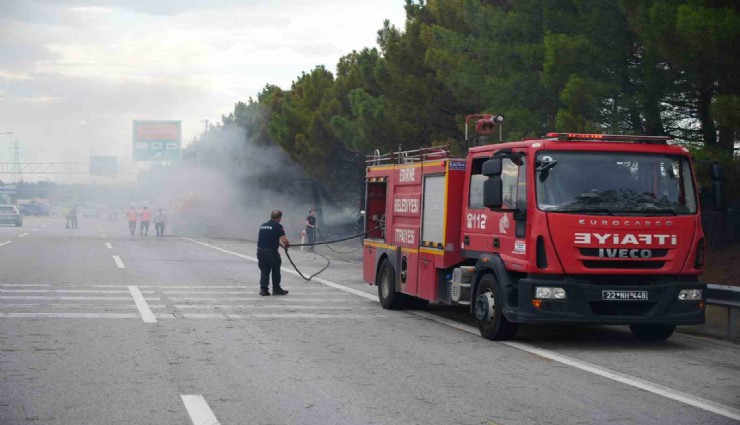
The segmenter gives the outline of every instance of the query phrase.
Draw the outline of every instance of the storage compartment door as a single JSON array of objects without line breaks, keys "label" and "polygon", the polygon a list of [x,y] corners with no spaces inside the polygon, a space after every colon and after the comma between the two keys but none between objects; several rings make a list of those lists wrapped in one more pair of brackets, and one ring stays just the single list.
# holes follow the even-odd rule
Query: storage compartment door
[{"label": "storage compartment door", "polygon": [[433,175],[424,178],[423,201],[422,235],[421,242],[421,246],[444,247],[444,242],[445,199],[445,175]]}]

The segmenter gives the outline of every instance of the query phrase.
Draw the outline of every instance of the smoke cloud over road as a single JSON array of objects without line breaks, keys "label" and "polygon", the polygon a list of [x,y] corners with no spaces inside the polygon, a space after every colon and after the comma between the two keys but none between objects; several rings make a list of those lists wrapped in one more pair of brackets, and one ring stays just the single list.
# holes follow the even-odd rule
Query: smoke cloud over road
[{"label": "smoke cloud over road", "polygon": [[[207,132],[184,151],[182,161],[166,165],[155,165],[140,178],[141,199],[136,202],[148,204],[150,209],[166,209],[171,222],[168,228],[177,235],[254,239],[259,225],[269,219],[270,212],[276,208],[284,212],[283,223],[290,240],[297,242],[309,209],[314,207],[310,180],[299,166],[292,162],[286,153],[276,146],[264,146],[251,143],[244,129],[228,124]],[[335,206],[323,209],[325,222],[334,224],[351,222],[355,204],[349,207]]]}]

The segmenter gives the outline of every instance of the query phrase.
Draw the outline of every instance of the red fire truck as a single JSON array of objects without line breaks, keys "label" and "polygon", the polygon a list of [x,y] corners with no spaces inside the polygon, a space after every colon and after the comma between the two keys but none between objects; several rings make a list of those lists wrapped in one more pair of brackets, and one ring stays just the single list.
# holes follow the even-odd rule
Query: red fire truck
[{"label": "red fire truck", "polygon": [[[697,278],[704,264],[705,244],[701,223],[697,186],[689,150],[668,143],[669,137],[622,135],[549,133],[547,137],[502,143],[487,142],[504,118],[496,115],[470,115],[466,121],[466,143],[468,124],[476,124],[467,158],[451,158],[444,147],[370,155],[366,176],[366,237],[364,241],[364,281],[378,286],[379,299],[384,308],[424,307],[428,302],[469,305],[483,337],[494,340],[514,338],[519,324],[583,324],[628,325],[637,339],[662,340],[671,336],[676,326],[704,323],[705,285]],[[722,169],[714,164],[711,173],[715,209],[724,205]]]}]

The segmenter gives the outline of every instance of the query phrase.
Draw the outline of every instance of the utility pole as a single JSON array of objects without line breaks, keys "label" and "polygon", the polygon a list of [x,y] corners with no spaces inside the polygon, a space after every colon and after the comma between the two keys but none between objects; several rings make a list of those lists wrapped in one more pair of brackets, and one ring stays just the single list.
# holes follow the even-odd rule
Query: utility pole
[{"label": "utility pole", "polygon": [[15,141],[11,145],[10,149],[12,166],[10,170],[12,178],[16,183],[21,182],[22,178],[21,167],[20,168],[21,153],[22,147],[21,149],[20,143],[17,137],[15,137]]},{"label": "utility pole", "polygon": [[11,135],[14,133],[12,132],[0,132],[0,135]]}]

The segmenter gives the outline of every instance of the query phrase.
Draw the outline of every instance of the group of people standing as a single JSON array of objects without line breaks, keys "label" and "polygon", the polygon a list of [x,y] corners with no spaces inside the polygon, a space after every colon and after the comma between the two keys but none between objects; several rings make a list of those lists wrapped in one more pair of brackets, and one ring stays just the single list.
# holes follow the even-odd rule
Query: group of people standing
[{"label": "group of people standing", "polygon": [[165,225],[167,221],[167,216],[160,208],[157,213],[153,215],[146,205],[141,210],[137,211],[135,207],[132,205],[126,215],[131,236],[132,236],[136,233],[137,221],[139,222],[140,236],[148,236],[149,226],[150,222],[153,221],[155,225],[156,236],[160,237],[164,235],[165,229]]}]

